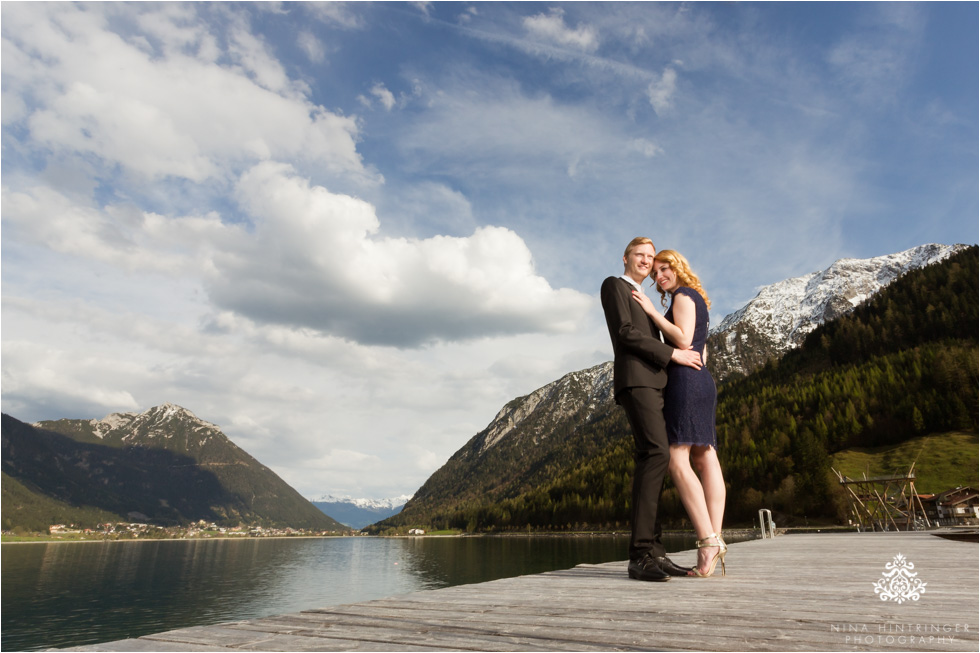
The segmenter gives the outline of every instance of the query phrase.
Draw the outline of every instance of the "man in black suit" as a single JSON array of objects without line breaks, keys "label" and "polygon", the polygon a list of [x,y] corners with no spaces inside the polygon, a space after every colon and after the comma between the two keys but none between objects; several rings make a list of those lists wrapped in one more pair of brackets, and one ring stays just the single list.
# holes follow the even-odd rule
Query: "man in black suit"
[{"label": "man in black suit", "polygon": [[677,349],[661,340],[660,331],[632,297],[634,289],[643,293],[641,284],[652,272],[656,251],[650,238],[637,237],[631,241],[624,254],[624,275],[605,279],[601,287],[601,300],[614,351],[614,392],[616,403],[623,406],[632,429],[635,443],[635,462],[631,512],[632,532],[629,553],[629,578],[651,581],[667,581],[672,576],[687,576],[690,570],[670,561],[661,541],[661,528],[657,514],[658,503],[669,462],[669,446],[663,414],[663,389],[667,382],[666,366],[669,362],[701,369],[701,354],[692,350]]}]

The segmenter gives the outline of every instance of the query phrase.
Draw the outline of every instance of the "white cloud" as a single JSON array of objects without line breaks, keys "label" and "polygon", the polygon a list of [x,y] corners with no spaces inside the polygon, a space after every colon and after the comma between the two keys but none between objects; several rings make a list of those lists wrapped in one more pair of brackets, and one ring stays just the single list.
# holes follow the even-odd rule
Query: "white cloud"
[{"label": "white cloud", "polygon": [[207,286],[214,302],[260,322],[303,326],[363,343],[414,346],[428,342],[528,332],[569,332],[590,302],[586,296],[568,289],[552,289],[546,280],[535,273],[531,254],[522,240],[510,230],[494,227],[481,227],[468,237],[437,236],[425,239],[377,237],[380,226],[371,204],[312,185],[284,164],[265,163],[245,173],[238,186],[239,202],[255,224],[255,237],[238,248],[227,247],[215,253]]},{"label": "white cloud", "polygon": [[599,46],[598,31],[591,25],[580,25],[574,29],[569,28],[565,23],[563,9],[555,7],[550,9],[547,14],[537,14],[533,16],[528,16],[523,19],[523,25],[530,34],[561,46],[571,47],[586,52],[595,52]]},{"label": "white cloud", "polygon": [[387,111],[391,111],[397,103],[397,101],[393,93],[386,88],[383,83],[377,82],[370,88],[368,96],[362,94],[357,96],[358,101],[367,108],[373,108],[373,102],[371,97],[375,98]]},{"label": "white cloud", "polygon": [[648,158],[656,156],[659,154],[663,153],[663,149],[653,142],[648,139],[640,138],[630,140],[627,146],[630,150],[639,152]]},{"label": "white cloud", "polygon": [[138,270],[164,272],[175,275],[200,274],[204,264],[200,257],[210,244],[230,243],[243,238],[244,230],[239,226],[224,224],[215,214],[174,218],[144,212],[131,205],[112,205],[102,208],[80,203],[77,197],[70,197],[48,186],[38,185],[16,190],[4,187],[2,191],[3,225],[9,237],[23,244],[30,243],[56,251],[106,263],[123,270]]},{"label": "white cloud", "polygon": [[331,1],[302,2],[295,5],[310,13],[319,21],[347,29],[359,29],[364,27],[364,21],[353,11],[354,3]]},{"label": "white cloud", "polygon": [[379,82],[372,86],[370,93],[379,100],[380,103],[389,111],[395,106],[396,102],[395,98],[392,92],[387,89],[383,84]]},{"label": "white cloud", "polygon": [[648,87],[647,92],[651,105],[658,114],[662,114],[671,107],[673,96],[676,90],[677,72],[672,68],[667,66],[664,70],[660,78],[651,82]]},{"label": "white cloud", "polygon": [[[12,406],[4,409],[14,411],[21,407],[30,413],[37,409],[29,399],[48,401],[56,405],[90,408],[99,406],[103,410],[134,410],[140,406],[129,391],[121,389],[117,386],[114,379],[107,379],[100,375],[106,367],[133,368],[133,363],[122,361],[115,357],[108,359],[99,354],[78,356],[72,352],[49,348],[29,340],[5,339],[2,346],[4,362],[3,387],[5,395],[12,399]],[[17,370],[16,375],[9,370]]]},{"label": "white cloud", "polygon": [[241,14],[237,14],[232,22],[232,26],[228,31],[228,54],[247,77],[261,87],[279,95],[301,98],[309,93],[309,89],[305,84],[291,80],[281,63],[274,57],[263,40],[252,32],[248,23]]},{"label": "white cloud", "polygon": [[[17,242],[33,244],[127,270],[200,278],[214,305],[263,324],[302,328],[354,342],[412,347],[441,340],[471,339],[519,333],[556,333],[572,331],[591,299],[570,289],[554,289],[535,272],[531,253],[521,238],[506,228],[480,226],[465,236],[435,236],[423,239],[383,237],[373,205],[311,184],[288,165],[269,162],[255,166],[239,179],[237,198],[253,226],[226,223],[216,214],[170,218],[115,204],[102,209],[81,205],[47,187],[3,191],[4,225]],[[447,198],[466,210],[451,193]]]},{"label": "white cloud", "polygon": [[311,32],[307,30],[302,30],[297,37],[297,43],[306,55],[309,60],[314,63],[322,63],[325,59],[325,49],[321,41]]},{"label": "white cloud", "polygon": [[[282,157],[315,165],[337,174],[367,175],[355,147],[358,129],[354,119],[334,113],[307,101],[305,84],[290,81],[264,44],[236,20],[229,30],[229,47],[219,58],[212,35],[182,9],[167,5],[141,5],[139,19],[153,27],[161,45],[148,50],[147,39],[125,39],[110,30],[100,11],[114,11],[113,5],[48,5],[41,9],[4,8],[4,91],[30,99],[24,120],[36,142],[61,153],[99,157],[107,167],[117,166],[151,179],[174,177],[199,182],[222,179],[249,160]],[[227,56],[231,66],[216,61]]]},{"label": "white cloud", "polygon": [[461,24],[465,24],[470,22],[473,18],[479,14],[478,9],[474,6],[468,6],[465,11],[457,16],[457,21]]},{"label": "white cloud", "polygon": [[418,9],[424,16],[429,17],[431,10],[433,6],[433,2],[426,0],[422,1],[415,1],[408,3],[410,4]]}]

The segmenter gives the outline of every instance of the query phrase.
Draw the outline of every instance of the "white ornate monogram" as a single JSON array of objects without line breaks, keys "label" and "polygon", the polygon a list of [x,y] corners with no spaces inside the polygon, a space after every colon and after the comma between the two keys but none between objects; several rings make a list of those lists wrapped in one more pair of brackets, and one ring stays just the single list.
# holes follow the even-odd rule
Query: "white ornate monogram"
[{"label": "white ornate monogram", "polygon": [[906,559],[900,552],[892,562],[886,564],[886,571],[882,572],[883,578],[875,583],[875,592],[881,600],[893,600],[900,604],[907,600],[918,600],[925,591],[926,584],[917,578],[917,572],[913,572],[914,564]]}]

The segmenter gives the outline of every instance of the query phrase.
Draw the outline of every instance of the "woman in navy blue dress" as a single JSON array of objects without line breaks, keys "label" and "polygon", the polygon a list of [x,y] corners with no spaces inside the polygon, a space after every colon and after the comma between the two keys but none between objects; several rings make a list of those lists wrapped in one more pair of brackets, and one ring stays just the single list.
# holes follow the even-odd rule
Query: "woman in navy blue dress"
[{"label": "woman in navy blue dress", "polygon": [[[725,484],[717,452],[717,439],[715,427],[716,386],[707,368],[695,369],[670,364],[667,369],[668,381],[664,391],[664,414],[670,446],[670,473],[697,535],[698,563],[691,574],[703,577],[712,575],[717,562],[721,562],[724,574],[727,547],[721,536],[726,494]],[[666,295],[671,297],[670,308],[662,316],[649,298],[634,291],[634,299],[639,302],[670,344],[682,349],[692,348],[702,353],[702,363],[707,363],[706,343],[708,331],[710,301],[684,256],[673,250],[663,250],[655,255],[652,277],[666,307]]]}]

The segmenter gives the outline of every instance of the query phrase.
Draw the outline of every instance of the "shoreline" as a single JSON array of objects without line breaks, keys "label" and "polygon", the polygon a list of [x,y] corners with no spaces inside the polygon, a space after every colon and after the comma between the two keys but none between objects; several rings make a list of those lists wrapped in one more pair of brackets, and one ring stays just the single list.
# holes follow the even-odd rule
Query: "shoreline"
[{"label": "shoreline", "polygon": [[304,536],[266,536],[260,537],[238,536],[208,537],[164,538],[136,538],[114,539],[108,538],[94,539],[39,539],[27,541],[10,541],[0,540],[0,544],[67,544],[80,543],[84,544],[95,543],[118,543],[175,542],[222,541],[250,541],[280,539],[327,539],[357,537],[370,537],[368,536],[330,535],[306,535]]},{"label": "shoreline", "polygon": [[[130,538],[120,539],[102,538],[80,539],[40,539],[15,541],[0,541],[0,544],[65,544],[118,543],[131,542],[135,543],[156,542],[240,541],[279,540],[358,538],[364,537],[371,538],[403,539],[426,538],[568,538],[591,537],[629,537],[629,531],[583,531],[566,533],[550,532],[448,533],[413,535],[292,535],[264,536],[260,537],[240,536],[193,537],[175,538]],[[839,527],[806,528],[776,528],[777,534],[824,532],[851,532],[853,528]],[[723,536],[751,539],[759,536],[759,528],[732,528],[721,531]],[[694,530],[666,530],[662,533],[665,537],[678,536],[694,537]]]},{"label": "shoreline", "polygon": [[[558,533],[553,532],[475,533],[404,535],[327,535],[271,536],[256,537],[240,536],[173,538],[85,539],[39,539],[23,541],[0,541],[0,544],[72,544],[169,542],[232,541],[287,540],[361,538],[396,539],[439,538],[571,538],[594,537],[627,537],[631,534],[626,531],[605,532],[604,531],[586,532]],[[944,534],[976,535],[979,528],[975,525],[960,525],[939,527],[917,531],[869,531],[865,534],[877,534],[913,532],[940,536]],[[824,534],[860,532],[853,527],[835,526],[825,527],[794,527],[776,528],[776,536],[803,534]],[[722,536],[734,539],[761,539],[759,530],[752,528],[723,529]],[[694,537],[693,530],[667,530],[662,533],[667,537],[673,536]]]}]

